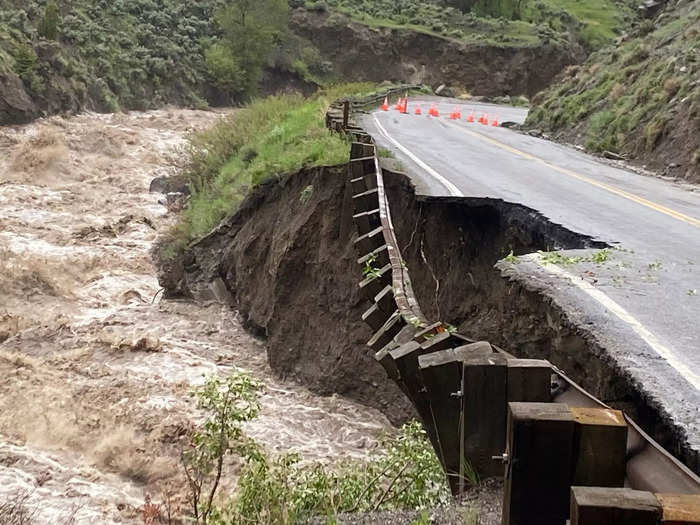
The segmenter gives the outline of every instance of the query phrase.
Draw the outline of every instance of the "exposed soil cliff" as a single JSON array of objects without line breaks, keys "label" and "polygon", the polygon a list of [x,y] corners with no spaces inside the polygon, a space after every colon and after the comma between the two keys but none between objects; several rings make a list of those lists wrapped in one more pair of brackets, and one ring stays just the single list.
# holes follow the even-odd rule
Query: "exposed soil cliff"
[{"label": "exposed soil cliff", "polygon": [[395,423],[413,414],[409,402],[394,384],[386,379],[385,373],[365,345],[372,335],[370,328],[362,322],[361,315],[369,305],[359,292],[358,284],[361,276],[352,242],[355,234],[346,184],[346,167],[312,169],[262,184],[247,197],[239,211],[208,236],[191,247],[183,264],[166,264],[160,280],[170,295],[181,294],[193,296],[199,300],[231,298],[250,328],[266,337],[270,366],[280,375],[298,380],[316,392],[325,394],[340,393],[380,409]]},{"label": "exposed soil cliff", "polygon": [[443,83],[463,88],[476,95],[533,95],[548,85],[554,77],[568,65],[580,62],[585,58],[583,50],[551,43],[530,47],[521,47],[491,44],[469,44],[412,30],[372,27],[353,22],[349,17],[339,14],[298,9],[292,12],[290,26],[296,33],[312,42],[321,52],[324,58],[332,62],[338,76],[350,80],[382,81],[386,80],[424,83],[436,86]]}]

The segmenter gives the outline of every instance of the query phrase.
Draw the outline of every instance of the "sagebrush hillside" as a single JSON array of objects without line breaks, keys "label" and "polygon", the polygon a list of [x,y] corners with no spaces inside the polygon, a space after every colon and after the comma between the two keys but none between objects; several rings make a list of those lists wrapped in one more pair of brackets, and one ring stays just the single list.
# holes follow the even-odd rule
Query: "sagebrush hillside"
[{"label": "sagebrush hillside", "polygon": [[526,125],[554,132],[557,137],[584,145],[591,152],[611,152],[622,155],[670,175],[681,177],[693,182],[700,182],[700,3],[692,0],[673,1],[656,19],[644,21],[617,45],[608,47],[591,55],[585,64],[568,68],[557,83],[536,97]]}]

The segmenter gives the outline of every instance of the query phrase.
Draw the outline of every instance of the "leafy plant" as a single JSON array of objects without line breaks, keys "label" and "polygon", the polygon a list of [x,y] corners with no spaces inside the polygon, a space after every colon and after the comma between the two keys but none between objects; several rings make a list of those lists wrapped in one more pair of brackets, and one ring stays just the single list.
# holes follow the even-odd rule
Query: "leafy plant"
[{"label": "leafy plant", "polygon": [[217,524],[270,524],[283,525],[301,522],[315,516],[327,516],[331,521],[339,513],[385,510],[398,508],[409,509],[433,506],[449,501],[449,493],[443,472],[421,425],[414,421],[403,426],[395,436],[387,437],[383,442],[383,451],[367,462],[346,462],[335,469],[320,463],[304,465],[297,454],[286,454],[272,458],[257,448],[249,449],[246,466],[240,479],[237,492],[230,504],[216,510]]},{"label": "leafy plant", "polygon": [[189,444],[181,453],[181,461],[187,481],[193,518],[197,524],[207,524],[212,512],[214,500],[222,477],[225,456],[233,452],[246,453],[248,448],[252,446],[243,436],[241,424],[256,417],[260,410],[258,395],[262,385],[250,376],[240,371],[236,371],[224,379],[214,375],[207,379],[203,387],[193,392],[192,396],[196,398],[198,407],[206,413],[206,419],[191,436]]},{"label": "leafy plant", "polygon": [[371,276],[376,278],[380,277],[380,268],[373,266],[376,261],[376,256],[372,254],[365,262],[362,271],[362,275],[366,278]]}]

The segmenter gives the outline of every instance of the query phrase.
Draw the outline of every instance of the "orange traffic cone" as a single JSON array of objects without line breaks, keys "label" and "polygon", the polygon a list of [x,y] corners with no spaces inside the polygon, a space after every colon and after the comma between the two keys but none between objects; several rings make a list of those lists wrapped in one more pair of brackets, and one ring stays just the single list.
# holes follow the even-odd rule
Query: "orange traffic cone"
[{"label": "orange traffic cone", "polygon": [[439,117],[439,111],[437,106],[438,105],[434,106],[434,112],[433,116],[438,117]]},{"label": "orange traffic cone", "polygon": [[388,111],[389,107],[388,97],[385,97],[384,101],[381,107],[382,111]]},{"label": "orange traffic cone", "polygon": [[484,114],[484,115],[481,122],[484,125],[488,125],[488,114]]},{"label": "orange traffic cone", "polygon": [[403,102],[399,113],[406,114],[408,113],[407,110],[408,99],[404,97]]},{"label": "orange traffic cone", "polygon": [[421,109],[420,104],[418,104],[415,110],[415,115],[422,115],[422,113]]},{"label": "orange traffic cone", "polygon": [[449,116],[450,121],[451,120],[456,120],[457,118],[457,110],[455,106]]},{"label": "orange traffic cone", "polygon": [[461,107],[458,107],[457,110],[455,117],[456,115],[456,120],[461,120]]},{"label": "orange traffic cone", "polygon": [[474,123],[474,113],[475,112],[471,111],[469,117],[467,118],[467,122],[472,123]]},{"label": "orange traffic cone", "polygon": [[402,100],[400,97],[397,101],[397,103],[394,109],[399,111],[401,110]]},{"label": "orange traffic cone", "polygon": [[498,127],[498,117],[497,114],[491,124],[494,127]]}]

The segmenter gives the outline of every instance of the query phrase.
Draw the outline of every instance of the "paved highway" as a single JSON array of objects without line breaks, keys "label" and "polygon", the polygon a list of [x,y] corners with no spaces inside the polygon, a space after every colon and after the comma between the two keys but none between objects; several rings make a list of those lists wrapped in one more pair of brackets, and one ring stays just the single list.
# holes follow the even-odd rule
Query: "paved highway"
[{"label": "paved highway", "polygon": [[[426,116],[430,104],[438,98],[409,100],[407,116],[393,110],[363,115],[360,123],[371,133],[379,145],[391,149],[413,179],[420,194],[493,198],[534,208],[555,223],[620,249],[610,250],[610,260],[598,265],[584,264],[560,265],[546,264],[539,255],[524,256],[519,264],[512,265],[506,271],[517,278],[539,282],[572,317],[591,326],[593,332],[620,365],[627,369],[654,401],[659,401],[672,419],[688,433],[688,442],[695,451],[700,450],[700,189],[613,167],[575,149],[499,127],[465,122],[472,109],[476,119],[484,112],[502,121],[524,122],[526,109],[462,102],[462,121],[448,120],[449,113],[458,102],[446,100],[439,102],[440,118]],[[420,103],[424,116],[413,115],[416,104]]]}]

